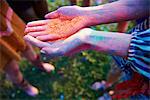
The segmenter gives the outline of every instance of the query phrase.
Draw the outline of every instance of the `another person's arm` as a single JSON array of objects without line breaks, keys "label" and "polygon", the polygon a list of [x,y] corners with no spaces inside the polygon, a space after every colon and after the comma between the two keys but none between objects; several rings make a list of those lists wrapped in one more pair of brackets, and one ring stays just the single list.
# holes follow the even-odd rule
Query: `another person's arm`
[{"label": "another person's arm", "polygon": [[127,57],[128,48],[130,43],[131,37],[131,35],[127,34],[121,34],[117,32],[111,32],[97,31],[89,29],[91,33],[87,32],[90,33],[85,36],[87,36],[85,42],[86,43],[91,45],[92,46],[91,50],[92,49],[102,52],[110,54],[118,55],[123,57]]},{"label": "another person's arm", "polygon": [[136,19],[143,17],[148,16],[150,10],[149,9],[149,5],[150,1],[148,0],[120,0],[118,1],[98,6],[90,7],[84,7],[68,6],[62,7],[55,11],[50,13],[45,16],[47,18],[57,18],[61,16],[67,16],[72,17],[79,16],[83,16],[87,17],[86,26],[96,25],[99,24],[110,23],[124,21]]},{"label": "another person's arm", "polygon": [[[120,22],[135,19],[139,19],[137,18],[148,16],[149,8],[149,0],[122,0],[111,3],[93,7],[84,7],[72,6],[68,6],[62,7],[55,11],[50,13],[45,16],[47,18],[53,19],[58,18],[62,18],[68,20],[72,19],[76,17],[80,17],[79,21],[78,19],[78,24],[73,24],[73,27],[67,28],[70,30],[67,32],[63,33],[65,37],[69,36],[73,34],[83,28],[93,25],[101,24],[105,23]],[[47,34],[40,33],[41,28],[43,28],[48,25],[47,23],[44,25],[42,24],[46,22],[40,21],[36,21],[27,24],[26,32],[29,33],[30,33],[30,35],[35,37],[36,36],[34,35],[39,36],[39,35],[50,40],[54,40],[62,38],[64,38],[64,37],[57,34],[53,34],[53,36],[47,35],[48,33],[45,30],[50,30],[48,29],[44,29],[44,31],[42,31],[47,33]],[[59,34],[62,34],[63,31],[60,31]],[[67,25],[63,25],[63,26],[67,26],[68,27]],[[39,26],[41,27],[36,27]],[[33,32],[34,30],[34,34]]]},{"label": "another person's arm", "polygon": [[63,41],[61,41],[57,42],[57,41],[52,44],[48,44],[48,42],[37,42],[40,41],[30,35],[26,35],[25,38],[25,39],[33,45],[34,45],[41,48],[42,52],[51,57],[55,57],[60,56],[71,54],[79,52],[83,50],[96,50],[104,53],[118,55],[126,58],[127,56],[128,48],[130,43],[131,35],[127,34],[124,34],[109,32],[96,31],[89,28],[86,28],[81,30],[75,34],[71,36]]}]

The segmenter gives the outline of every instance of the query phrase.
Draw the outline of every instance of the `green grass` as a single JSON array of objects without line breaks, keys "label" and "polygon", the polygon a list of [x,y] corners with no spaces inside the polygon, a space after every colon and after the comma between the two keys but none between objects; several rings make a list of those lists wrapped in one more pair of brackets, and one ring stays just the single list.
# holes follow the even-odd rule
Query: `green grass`
[{"label": "green grass", "polygon": [[[13,86],[7,81],[2,79],[3,83],[1,88],[3,92],[1,92],[1,98],[10,99],[15,99],[32,100],[37,99],[50,100],[50,99],[54,100],[59,99],[62,94],[64,95],[65,100],[69,100],[74,98],[76,100],[80,98],[92,99],[96,99],[98,97],[98,93],[95,92],[90,89],[90,85],[95,81],[105,79],[107,73],[109,68],[109,63],[110,59],[107,56],[94,51],[86,51],[88,52],[84,52],[72,57],[63,57],[56,60],[50,61],[56,66],[56,70],[48,74],[40,71],[35,68],[25,60],[20,63],[21,69],[23,73],[25,78],[31,83],[36,86],[40,89],[40,94],[36,97],[30,97],[27,95],[22,91]],[[5,84],[8,83],[10,84]]]}]

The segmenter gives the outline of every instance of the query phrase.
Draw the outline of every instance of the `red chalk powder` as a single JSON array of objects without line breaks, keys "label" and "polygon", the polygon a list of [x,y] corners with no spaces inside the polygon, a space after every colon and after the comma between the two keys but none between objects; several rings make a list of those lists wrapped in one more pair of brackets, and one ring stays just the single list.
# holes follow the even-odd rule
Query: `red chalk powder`
[{"label": "red chalk powder", "polygon": [[76,30],[79,30],[82,25],[82,23],[84,19],[84,17],[76,17],[72,19],[66,18],[67,17],[62,17],[58,19],[55,19],[51,20],[48,24],[48,28],[47,33],[51,34],[55,34],[59,35],[59,39],[64,39],[68,37],[76,32],[78,31]]}]

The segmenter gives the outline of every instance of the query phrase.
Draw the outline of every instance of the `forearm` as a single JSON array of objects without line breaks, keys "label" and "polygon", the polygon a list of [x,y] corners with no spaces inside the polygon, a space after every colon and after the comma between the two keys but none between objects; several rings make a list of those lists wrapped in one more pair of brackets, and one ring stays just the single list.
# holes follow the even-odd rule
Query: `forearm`
[{"label": "forearm", "polygon": [[82,9],[89,13],[89,15],[91,19],[89,19],[90,21],[88,24],[89,26],[92,25],[108,23],[110,23],[124,21],[136,19],[143,17],[148,16],[149,12],[149,5],[150,1],[148,0],[120,0],[115,2],[102,5],[93,7],[85,7]]},{"label": "forearm", "polygon": [[118,56],[127,57],[128,50],[131,38],[131,35],[127,34],[123,34],[111,32],[106,32],[100,31],[90,30],[92,31],[88,34],[85,42],[90,45],[91,45],[91,48],[89,49],[95,50],[109,54],[118,55]]}]

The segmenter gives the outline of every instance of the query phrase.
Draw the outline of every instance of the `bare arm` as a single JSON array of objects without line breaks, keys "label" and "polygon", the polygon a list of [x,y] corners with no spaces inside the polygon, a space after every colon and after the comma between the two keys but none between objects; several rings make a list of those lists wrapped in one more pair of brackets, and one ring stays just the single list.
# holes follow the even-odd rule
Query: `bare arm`
[{"label": "bare arm", "polygon": [[136,19],[147,16],[149,15],[150,9],[149,10],[150,1],[148,0],[120,0],[115,2],[102,5],[93,7],[84,7],[83,10],[87,12],[87,15],[88,13],[91,19],[90,20],[92,21],[89,21],[88,26],[93,25],[106,23],[110,23],[124,21]]},{"label": "bare arm", "polygon": [[131,38],[131,35],[127,34],[123,34],[111,32],[97,31],[89,29],[90,30],[90,34],[88,31],[88,34],[86,36],[85,43],[89,44],[90,46],[91,44],[91,48],[89,49],[95,50],[109,54],[111,54],[121,56],[126,58],[127,56],[129,46]]},{"label": "bare arm", "polygon": [[42,53],[44,53],[52,57],[60,56],[68,54],[73,54],[79,52],[83,50],[96,50],[103,53],[111,54],[121,56],[125,58],[127,57],[128,50],[131,38],[131,35],[129,34],[123,34],[111,32],[96,31],[89,28],[87,28],[80,30],[80,31],[64,40],[64,41],[57,41],[52,44],[49,44],[49,42],[40,42],[35,38],[29,35],[26,35],[24,38],[33,45],[34,45],[41,48],[42,49]]}]

